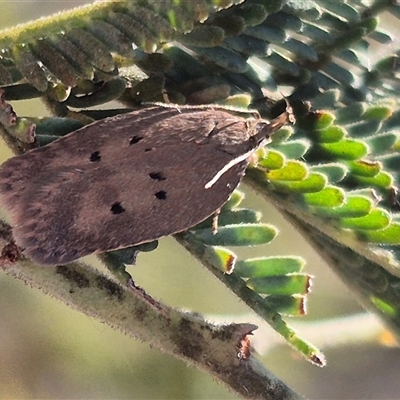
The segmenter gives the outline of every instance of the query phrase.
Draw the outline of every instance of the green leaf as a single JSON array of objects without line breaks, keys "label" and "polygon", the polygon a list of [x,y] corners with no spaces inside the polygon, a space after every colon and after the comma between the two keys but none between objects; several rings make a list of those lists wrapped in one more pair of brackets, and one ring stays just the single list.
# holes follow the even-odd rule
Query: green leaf
[{"label": "green leaf", "polygon": [[264,294],[285,295],[302,294],[306,294],[309,292],[311,281],[310,275],[300,274],[292,274],[294,275],[289,275],[269,277],[265,277],[249,278],[246,284],[249,288],[259,293]]},{"label": "green leaf", "polygon": [[360,120],[364,113],[365,113],[366,107],[365,103],[359,102],[346,106],[347,107],[338,108],[336,111],[337,122],[343,124],[349,123]]},{"label": "green leaf", "polygon": [[49,71],[59,78],[64,85],[68,86],[73,87],[77,85],[78,76],[76,72],[73,67],[67,60],[57,49],[53,47],[49,40],[41,38],[43,39],[38,40],[30,46],[33,51],[40,54],[40,58],[43,63],[47,67]]},{"label": "green leaf", "polygon": [[321,164],[314,166],[313,166],[309,169],[313,172],[319,172],[325,175],[328,179],[330,183],[334,183],[342,181],[348,173],[348,169],[343,164],[337,163],[329,163],[325,164]]},{"label": "green leaf", "polygon": [[287,340],[290,344],[307,358],[311,362],[321,367],[326,364],[325,357],[316,347],[299,337],[296,331],[295,331],[281,318],[279,314],[276,315],[269,319],[271,326]]},{"label": "green leaf", "polygon": [[36,133],[38,136],[43,135],[54,135],[59,137],[67,134],[73,131],[82,127],[83,126],[82,122],[76,120],[71,118],[58,118],[56,117],[52,118],[48,118],[32,119],[36,124]]},{"label": "green leaf", "polygon": [[344,204],[338,207],[331,208],[323,207],[313,207],[312,210],[315,213],[324,216],[335,218],[357,218],[362,217],[369,214],[374,204],[372,200],[366,196],[348,195]]},{"label": "green leaf", "polygon": [[389,188],[393,186],[393,178],[389,173],[385,172],[380,172],[380,173],[376,175],[373,177],[368,177],[356,176],[357,181],[365,186],[370,187],[382,188],[383,189]]},{"label": "green leaf", "polygon": [[276,68],[276,69],[286,73],[292,76],[296,76],[296,77],[300,76],[301,70],[297,64],[290,60],[290,58],[285,57],[277,52],[273,52],[272,54],[267,57],[266,56],[266,61],[272,66]]},{"label": "green leaf", "polygon": [[390,224],[391,220],[391,215],[385,210],[380,208],[372,211],[367,215],[362,217],[356,218],[344,218],[339,221],[339,225],[343,228],[348,229],[354,229],[371,230],[384,229]]},{"label": "green leaf", "polygon": [[177,38],[180,42],[187,46],[191,46],[191,45],[203,47],[213,47],[220,44],[224,41],[225,37],[225,30],[215,26],[199,25],[189,32],[181,35]]},{"label": "green leaf", "polygon": [[254,3],[254,4],[250,3],[248,4],[244,3],[237,11],[237,14],[241,16],[245,21],[247,26],[259,25],[265,20],[268,14],[267,11],[263,5]]},{"label": "green leaf", "polygon": [[368,154],[368,147],[363,141],[359,140],[350,139],[346,139],[335,143],[330,143],[320,144],[321,148],[331,157],[346,160],[356,160],[362,158]]},{"label": "green leaf", "polygon": [[277,257],[271,256],[272,257],[249,258],[251,259],[241,260],[236,262],[235,271],[238,275],[245,278],[256,277],[261,277],[283,275],[291,273],[300,272],[305,264],[305,260],[300,257]]},{"label": "green leaf", "polygon": [[204,48],[193,46],[190,48],[199,55],[228,71],[238,73],[243,73],[247,71],[248,65],[243,57],[236,52],[227,48],[221,46],[217,46],[210,48]]},{"label": "green leaf", "polygon": [[386,134],[377,134],[372,137],[365,138],[365,141],[371,149],[371,153],[378,154],[386,152],[392,149],[398,140],[398,133],[388,133]]},{"label": "green leaf", "polygon": [[382,125],[382,121],[373,119],[369,119],[371,120],[363,120],[357,123],[348,126],[347,129],[349,135],[353,137],[365,137],[370,136],[375,134],[381,129]]},{"label": "green leaf", "polygon": [[366,177],[373,177],[377,175],[380,171],[382,167],[381,163],[377,161],[361,160],[351,162],[347,163],[351,172],[354,174]]},{"label": "green leaf", "polygon": [[96,68],[102,71],[107,72],[112,72],[115,68],[115,62],[110,53],[106,45],[99,40],[88,32],[83,29],[78,28],[74,28],[67,31],[65,35],[67,39],[71,41],[75,45],[83,50],[83,51],[90,60],[91,64]]},{"label": "green leaf", "polygon": [[279,169],[282,168],[286,160],[285,156],[281,153],[281,152],[268,149],[264,157],[258,160],[258,164],[259,166],[269,170]]},{"label": "green leaf", "polygon": [[373,303],[380,311],[393,317],[396,317],[398,313],[398,308],[395,304],[391,304],[387,301],[379,298],[375,296],[371,296],[371,300]]},{"label": "green leaf", "polygon": [[324,73],[328,74],[328,75],[336,80],[341,83],[350,86],[354,84],[355,80],[355,76],[350,70],[346,69],[343,67],[334,62],[329,62],[323,69]]},{"label": "green leaf", "polygon": [[298,159],[302,157],[308,150],[310,146],[309,142],[305,140],[291,140],[291,141],[280,144],[271,143],[271,147],[282,153],[289,159]]},{"label": "green leaf", "polygon": [[309,193],[318,192],[322,190],[326,186],[327,182],[326,176],[320,173],[310,173],[305,179],[298,181],[275,181],[271,182],[274,189],[281,192],[304,193]]},{"label": "green leaf", "polygon": [[205,249],[205,256],[206,260],[212,264],[216,268],[222,271],[222,272],[230,274],[235,268],[236,257],[235,253],[224,247],[214,246],[207,246]]},{"label": "green leaf", "polygon": [[267,224],[242,224],[238,225],[229,225],[218,228],[218,232],[214,235],[210,229],[204,229],[196,231],[196,239],[207,245],[220,246],[251,246],[269,243],[274,239],[278,232],[274,226]]},{"label": "green leaf", "polygon": [[271,43],[282,43],[287,40],[287,36],[286,31],[277,27],[269,26],[261,24],[253,27],[248,27],[245,31],[247,35],[255,37],[259,39],[267,41]]},{"label": "green leaf", "polygon": [[301,316],[306,314],[306,300],[304,296],[295,296],[273,295],[269,295],[264,300],[264,304],[269,307],[273,309],[281,314],[289,316]]},{"label": "green leaf", "polygon": [[268,145],[268,147],[274,147],[280,144],[284,143],[292,136],[294,132],[293,127],[289,126],[285,126],[280,129],[272,135],[272,140],[271,144]]},{"label": "green leaf", "polygon": [[245,35],[226,37],[222,45],[243,54],[245,54],[264,57],[272,52],[269,47],[269,43],[250,36]]},{"label": "green leaf", "polygon": [[[223,208],[218,216],[218,227],[229,225],[248,223],[250,224],[259,222],[262,216],[261,212],[251,209],[247,209],[243,208],[241,209],[235,208],[231,210]],[[195,228],[196,230],[203,229],[208,229],[212,226],[213,222],[214,216],[212,216],[199,224]]]},{"label": "green leaf", "polygon": [[45,73],[40,67],[37,63],[36,58],[27,46],[22,46],[18,45],[13,48],[13,57],[14,57],[16,66],[21,73],[25,76],[30,84],[35,87],[38,91],[42,92],[46,90],[48,86],[47,78]]},{"label": "green leaf", "polygon": [[346,20],[355,23],[360,21],[360,15],[358,11],[355,7],[350,4],[348,4],[340,2],[330,2],[327,6],[330,11]]},{"label": "green leaf", "polygon": [[380,105],[376,106],[372,106],[368,108],[365,112],[363,116],[364,119],[377,120],[385,120],[392,116],[393,112],[392,108],[385,106]]},{"label": "green leaf", "polygon": [[329,186],[319,192],[315,193],[308,193],[303,195],[305,201],[309,206],[328,207],[338,207],[345,203],[346,196],[344,190],[337,187]]},{"label": "green leaf", "polygon": [[243,208],[241,209],[236,208],[230,211],[227,210],[221,213],[218,217],[218,226],[232,225],[236,224],[245,223],[255,223],[259,222],[262,216],[261,212],[256,210]]},{"label": "green leaf", "polygon": [[345,137],[347,133],[345,129],[343,127],[336,125],[332,125],[324,129],[313,132],[313,137],[317,142],[324,143],[332,143],[337,142],[341,140]]},{"label": "green leaf", "polygon": [[266,174],[268,180],[275,181],[293,181],[305,179],[308,174],[307,166],[303,163],[298,161],[288,161],[284,167],[278,170],[273,170],[267,173]]},{"label": "green leaf", "polygon": [[223,205],[222,210],[231,210],[234,208],[235,208],[240,205],[240,204],[243,200],[245,196],[244,193],[240,192],[239,190],[235,190],[231,195],[228,201]]},{"label": "green leaf", "polygon": [[380,160],[386,169],[397,171],[400,164],[400,154],[396,153],[398,154],[390,154],[386,156],[381,157]]},{"label": "green leaf", "polygon": [[313,129],[316,130],[322,130],[326,129],[332,124],[335,119],[335,115],[325,110],[321,110],[313,113],[314,121],[313,119],[314,124]]},{"label": "green leaf", "polygon": [[363,231],[357,232],[357,236],[362,240],[372,243],[375,243],[383,245],[400,245],[400,223],[395,222],[385,229],[372,231]]},{"label": "green leaf", "polygon": [[306,60],[308,60],[312,62],[317,62],[318,60],[318,55],[316,51],[310,46],[309,45],[294,38],[291,38],[281,44],[281,47],[301,57]]}]

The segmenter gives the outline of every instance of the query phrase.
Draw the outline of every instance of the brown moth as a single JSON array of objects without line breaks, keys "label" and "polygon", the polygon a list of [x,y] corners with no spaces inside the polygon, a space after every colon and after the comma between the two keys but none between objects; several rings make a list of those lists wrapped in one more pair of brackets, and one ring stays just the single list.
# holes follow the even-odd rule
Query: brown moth
[{"label": "brown moth", "polygon": [[272,121],[260,119],[245,119],[231,114],[222,108],[154,106],[92,123],[52,143],[8,160],[0,167],[0,203],[11,216],[15,241],[25,255],[44,265],[65,264],[87,255],[137,245],[189,229],[218,211],[238,185],[253,152],[268,141],[270,135],[286,123],[290,115],[288,110]]}]

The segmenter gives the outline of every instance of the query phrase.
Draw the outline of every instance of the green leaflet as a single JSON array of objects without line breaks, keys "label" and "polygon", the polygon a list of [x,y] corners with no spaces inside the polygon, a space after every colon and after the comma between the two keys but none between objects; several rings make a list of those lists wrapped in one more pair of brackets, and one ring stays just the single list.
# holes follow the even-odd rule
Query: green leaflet
[{"label": "green leaflet", "polygon": [[276,144],[274,143],[270,146],[274,149],[282,153],[289,159],[298,159],[302,157],[308,150],[310,146],[310,142],[303,140],[291,140],[281,144]]},{"label": "green leaflet", "polygon": [[301,180],[306,178],[308,173],[306,166],[302,163],[298,161],[288,161],[281,169],[269,171],[266,174],[267,179],[274,181],[290,181]]},{"label": "green leaflet", "polygon": [[271,295],[264,298],[264,303],[266,306],[276,310],[278,312],[283,315],[292,316],[303,316],[306,312],[306,307],[305,300],[304,296],[295,296],[275,295]]},{"label": "green leaflet", "polygon": [[350,218],[344,218],[339,221],[339,224],[342,228],[358,230],[358,229],[365,230],[375,230],[384,229],[390,225],[391,219],[390,214],[386,210],[377,208],[372,211],[367,215],[362,217]]},{"label": "green leaflet", "polygon": [[376,175],[372,177],[368,177],[358,176],[355,177],[360,184],[365,186],[367,187],[386,188],[390,188],[393,184],[393,177],[387,172],[381,172]]},{"label": "green leaflet", "polygon": [[268,224],[241,224],[239,225],[230,225],[219,227],[217,233],[214,234],[210,229],[204,229],[196,231],[196,239],[207,245],[220,246],[248,246],[268,243],[274,239],[278,232],[276,228]]},{"label": "green leaflet", "polygon": [[390,224],[387,228],[379,230],[369,231],[361,231],[357,233],[358,237],[362,240],[383,245],[400,245],[400,223],[397,222]]},{"label": "green leaflet", "polygon": [[307,193],[303,195],[306,203],[310,206],[327,207],[331,208],[341,206],[345,201],[345,191],[339,188],[330,186],[316,193]]},{"label": "green leaflet", "polygon": [[275,276],[274,277],[250,278],[247,280],[246,285],[253,290],[259,293],[265,294],[284,295],[302,294],[303,295],[308,293],[310,286],[310,278],[308,275],[298,274],[293,275]]},{"label": "green leaflet", "polygon": [[373,208],[373,202],[370,198],[366,196],[348,195],[344,203],[340,206],[331,208],[323,207],[312,207],[312,211],[319,215],[334,218],[357,218],[362,217],[368,215]]},{"label": "green leaflet", "polygon": [[346,139],[338,142],[332,143],[328,143],[320,144],[321,150],[325,151],[329,157],[332,157],[333,159],[352,160],[357,160],[367,155],[368,153],[368,148],[366,144],[360,140],[350,139]]},{"label": "green leaflet", "polygon": [[300,272],[305,264],[305,260],[300,257],[262,257],[258,258],[255,258],[238,261],[235,267],[235,273],[245,278],[262,277],[286,274]]},{"label": "green leaflet", "polygon": [[348,172],[348,169],[343,164],[337,163],[329,163],[325,164],[321,164],[314,166],[313,166],[309,169],[314,172],[319,172],[325,175],[329,181],[330,183],[334,183],[342,181]]},{"label": "green leaflet", "polygon": [[342,127],[337,125],[331,125],[324,129],[319,130],[314,132],[313,136],[317,142],[324,143],[333,143],[343,139],[346,135],[347,134],[346,130]]},{"label": "green leaflet", "polygon": [[365,119],[374,120],[385,120],[389,118],[393,113],[392,108],[386,106],[380,105],[376,105],[378,106],[372,106],[367,109],[363,115],[364,120]]},{"label": "green leaflet", "polygon": [[313,193],[320,192],[326,185],[328,181],[325,175],[318,173],[310,173],[305,179],[297,181],[276,181],[272,182],[273,188],[278,191],[294,193]]},{"label": "green leaflet", "polygon": [[373,177],[377,175],[380,171],[382,167],[380,162],[376,161],[361,160],[357,160],[357,161],[350,162],[346,165],[348,165],[350,170],[353,174],[362,176],[367,177]]},{"label": "green leaflet", "polygon": [[216,268],[222,271],[222,272],[230,274],[234,270],[237,257],[233,252],[228,249],[224,247],[214,246],[207,246],[205,250],[205,258]]},{"label": "green leaflet", "polygon": [[278,169],[282,168],[285,162],[285,158],[283,154],[278,151],[271,150],[268,148],[264,157],[258,159],[258,162],[257,166],[264,168],[268,170]]}]

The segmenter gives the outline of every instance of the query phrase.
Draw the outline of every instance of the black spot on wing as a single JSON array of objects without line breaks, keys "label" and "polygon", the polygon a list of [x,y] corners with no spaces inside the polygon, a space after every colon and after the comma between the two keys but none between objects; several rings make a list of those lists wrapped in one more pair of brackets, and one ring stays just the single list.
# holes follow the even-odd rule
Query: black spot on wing
[{"label": "black spot on wing", "polygon": [[112,204],[111,209],[110,209],[113,214],[117,215],[122,213],[126,211],[125,210],[121,204],[120,202],[114,202],[116,203]]},{"label": "black spot on wing", "polygon": [[155,197],[160,200],[165,200],[167,198],[166,193],[167,192],[160,190],[162,191],[159,191],[155,193]]},{"label": "black spot on wing", "polygon": [[150,178],[154,180],[161,181],[166,180],[166,178],[162,172],[153,172],[149,173]]},{"label": "black spot on wing", "polygon": [[132,145],[137,143],[143,139],[143,137],[139,136],[133,136],[130,140],[129,145]]},{"label": "black spot on wing", "polygon": [[90,156],[90,161],[93,162],[99,162],[101,160],[100,151],[97,151],[93,152]]}]

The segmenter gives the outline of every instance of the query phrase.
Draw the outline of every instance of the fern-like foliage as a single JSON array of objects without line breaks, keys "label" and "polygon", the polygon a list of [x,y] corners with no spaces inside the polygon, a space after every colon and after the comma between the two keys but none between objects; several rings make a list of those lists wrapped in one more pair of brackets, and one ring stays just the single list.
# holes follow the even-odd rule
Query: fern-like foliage
[{"label": "fern-like foliage", "polygon": [[[103,117],[105,112],[71,111],[101,104],[117,99],[132,107],[146,101],[163,101],[167,97],[172,102],[194,104],[221,103],[229,105],[258,107],[262,113],[274,112],[265,107],[264,97],[268,94],[279,98],[282,90],[294,107],[297,123],[276,133],[272,144],[260,152],[257,166],[250,167],[245,180],[271,201],[299,228],[350,286],[355,288],[364,304],[381,315],[399,335],[400,224],[398,215],[399,201],[396,188],[399,184],[399,130],[398,91],[399,49],[377,56],[376,48],[391,44],[396,33],[380,27],[379,15],[385,11],[395,18],[400,18],[400,6],[391,1],[285,1],[251,0],[239,1],[195,0],[186,1],[160,0],[140,0],[97,3],[0,33],[0,82],[8,100],[42,96],[56,114],[70,119],[39,121],[37,131],[39,140],[44,143],[92,119]],[[318,350],[297,336],[283,320],[281,315],[300,315],[305,311],[304,301],[310,285],[310,276],[302,273],[303,261],[295,256],[240,260],[225,246],[254,245],[270,242],[276,234],[275,227],[260,223],[260,214],[253,210],[238,208],[241,196],[236,193],[221,212],[218,235],[213,235],[208,222],[176,237],[182,244],[311,361],[321,365],[324,361]],[[7,131],[29,142],[30,125],[21,119],[11,123],[1,120]],[[7,137],[18,152],[22,145]],[[113,258],[114,267],[121,262]],[[107,115],[122,111],[110,110]]]}]

